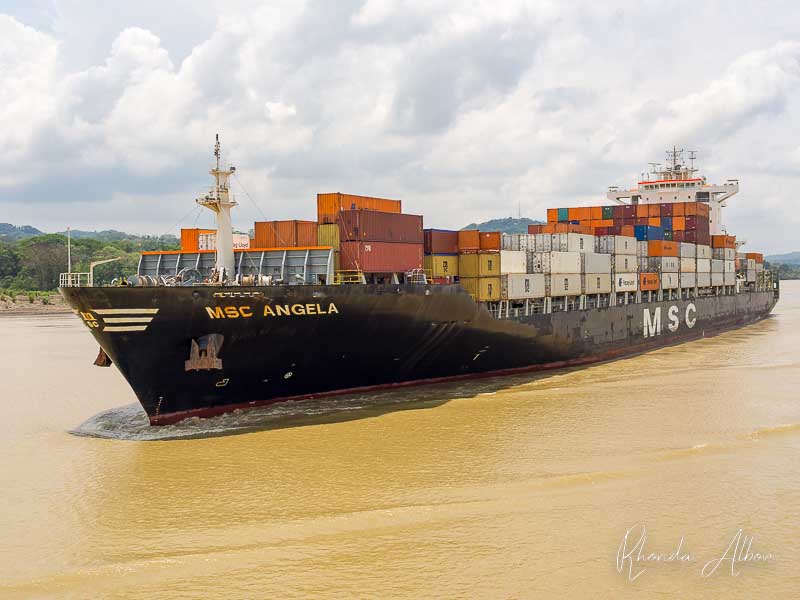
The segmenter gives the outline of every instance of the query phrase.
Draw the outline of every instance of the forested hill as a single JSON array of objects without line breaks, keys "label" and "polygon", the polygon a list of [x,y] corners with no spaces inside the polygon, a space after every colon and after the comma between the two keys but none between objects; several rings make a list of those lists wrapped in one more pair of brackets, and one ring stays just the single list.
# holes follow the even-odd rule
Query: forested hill
[{"label": "forested hill", "polygon": [[498,231],[511,234],[516,233],[527,233],[528,229],[528,225],[535,224],[540,224],[543,222],[525,218],[510,218],[494,219],[480,223],[473,223],[468,225],[463,228],[464,230],[477,229],[484,231]]}]

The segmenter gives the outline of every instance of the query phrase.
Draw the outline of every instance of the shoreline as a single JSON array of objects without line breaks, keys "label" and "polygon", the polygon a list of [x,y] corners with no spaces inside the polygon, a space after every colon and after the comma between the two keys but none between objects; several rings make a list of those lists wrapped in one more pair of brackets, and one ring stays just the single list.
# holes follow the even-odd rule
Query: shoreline
[{"label": "shoreline", "polygon": [[13,302],[7,295],[0,302],[0,318],[7,316],[41,316],[64,315],[72,314],[72,310],[64,301],[60,294],[54,293],[48,299],[48,304],[43,303],[41,297],[37,297],[31,303],[27,295],[17,295]]}]

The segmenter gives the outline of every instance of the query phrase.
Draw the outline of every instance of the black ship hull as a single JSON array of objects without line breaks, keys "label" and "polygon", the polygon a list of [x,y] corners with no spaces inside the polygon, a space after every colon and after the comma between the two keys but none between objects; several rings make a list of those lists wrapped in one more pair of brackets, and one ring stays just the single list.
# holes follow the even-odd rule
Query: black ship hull
[{"label": "black ship hull", "polygon": [[752,323],[769,315],[777,300],[777,292],[765,291],[496,319],[458,285],[342,285],[338,286],[206,287],[62,288],[60,292],[85,323],[105,353],[130,384],[154,426],[173,423],[192,416],[207,416],[271,403],[368,389],[410,385],[578,365],[611,359],[693,339]]}]

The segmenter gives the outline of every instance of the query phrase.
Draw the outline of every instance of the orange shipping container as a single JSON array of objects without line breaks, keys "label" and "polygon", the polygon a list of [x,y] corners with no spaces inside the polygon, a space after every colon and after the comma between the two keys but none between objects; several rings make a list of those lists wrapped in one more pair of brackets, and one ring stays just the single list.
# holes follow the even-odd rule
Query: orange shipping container
[{"label": "orange shipping container", "polygon": [[548,223],[548,224],[541,226],[541,230],[540,233],[551,234],[555,233],[556,227],[556,223]]},{"label": "orange shipping container", "polygon": [[661,216],[660,205],[658,204],[649,204],[648,207],[648,217],[659,217]]},{"label": "orange shipping container", "polygon": [[649,216],[649,212],[648,205],[644,204],[640,204],[636,206],[636,218],[645,218]]},{"label": "orange shipping container", "polygon": [[685,216],[685,203],[681,202],[673,204],[673,215],[672,213],[673,219],[678,216],[682,217]]},{"label": "orange shipping container", "polygon": [[570,232],[569,225],[566,223],[555,223],[554,225],[554,229],[553,233],[568,233]]},{"label": "orange shipping container", "polygon": [[551,208],[547,209],[547,222],[550,223],[554,223],[558,222],[558,209],[556,208]]},{"label": "orange shipping container", "polygon": [[594,221],[603,219],[602,212],[602,206],[598,206],[594,207],[590,207],[591,219],[592,220]]},{"label": "orange shipping container", "polygon": [[762,263],[763,261],[763,254],[759,253],[746,253],[746,258],[754,260],[758,263]]},{"label": "orange shipping container", "polygon": [[317,194],[317,201],[318,223],[338,223],[338,213],[343,210],[360,209],[394,213],[401,213],[401,201],[339,193]]},{"label": "orange shipping container", "polygon": [[640,273],[640,277],[639,286],[641,291],[654,291],[660,289],[660,281],[658,273]]},{"label": "orange shipping container", "polygon": [[481,250],[501,250],[501,232],[480,232],[480,238],[479,245]]},{"label": "orange shipping container", "polygon": [[620,227],[620,236],[634,237],[635,233],[635,227],[632,225],[624,225]]},{"label": "orange shipping container", "polygon": [[296,247],[317,246],[317,233],[318,223],[311,221],[288,220],[284,221],[255,222],[254,226],[255,234],[253,247],[258,248]]},{"label": "orange shipping container", "polygon": [[685,216],[672,216],[672,227],[673,231],[685,231]]},{"label": "orange shipping container", "polygon": [[196,252],[199,248],[199,236],[202,234],[212,234],[217,232],[213,229],[188,228],[190,229],[181,229],[181,250],[185,252]]},{"label": "orange shipping container", "polygon": [[679,256],[679,250],[680,244],[672,241],[658,240],[652,240],[648,242],[648,255],[652,257],[667,256],[675,257]]},{"label": "orange shipping container", "polygon": [[711,246],[714,248],[725,248],[736,249],[735,239],[736,240],[735,236],[721,235],[711,235]]},{"label": "orange shipping container", "polygon": [[462,230],[458,232],[458,244],[460,252],[471,251],[476,251],[480,249],[480,232],[477,230]]},{"label": "orange shipping container", "polygon": [[648,224],[649,226],[660,227],[661,225],[661,218],[659,217],[649,217],[648,220]]},{"label": "orange shipping container", "polygon": [[588,207],[574,207],[568,209],[569,220],[572,221],[591,220],[591,209]]}]

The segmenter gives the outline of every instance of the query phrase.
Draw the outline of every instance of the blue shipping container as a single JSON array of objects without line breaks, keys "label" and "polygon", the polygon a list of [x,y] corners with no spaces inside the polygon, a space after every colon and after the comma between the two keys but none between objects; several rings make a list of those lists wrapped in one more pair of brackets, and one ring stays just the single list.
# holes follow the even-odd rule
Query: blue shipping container
[{"label": "blue shipping container", "polygon": [[661,227],[666,230],[672,230],[672,218],[670,217],[661,217]]},{"label": "blue shipping container", "polygon": [[636,225],[634,228],[635,238],[639,241],[664,240],[664,232],[663,228],[659,227],[643,225]]}]

